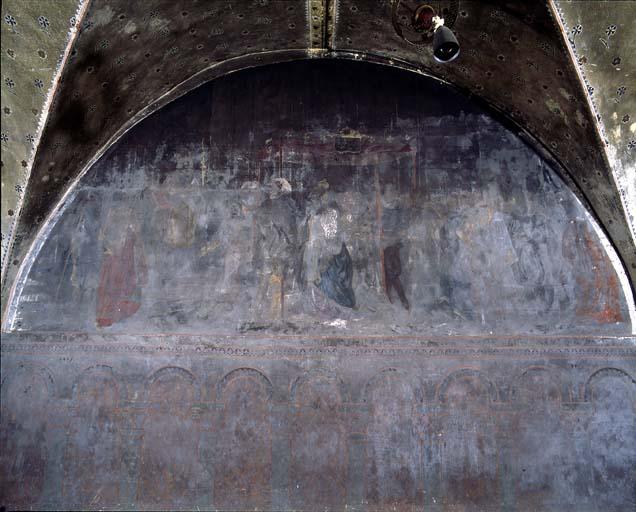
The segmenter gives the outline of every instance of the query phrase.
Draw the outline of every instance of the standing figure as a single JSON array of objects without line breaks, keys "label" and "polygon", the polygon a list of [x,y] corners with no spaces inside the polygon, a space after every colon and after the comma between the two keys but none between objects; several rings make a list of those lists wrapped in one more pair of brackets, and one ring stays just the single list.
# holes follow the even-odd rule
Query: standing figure
[{"label": "standing figure", "polygon": [[121,210],[115,209],[109,214],[106,225],[104,238],[104,256],[102,262],[97,293],[96,322],[98,327],[106,327],[132,316],[139,310],[141,303],[141,295],[142,285],[146,283],[147,270],[142,247],[137,238],[136,225],[133,219],[134,213],[128,208]]},{"label": "standing figure", "polygon": [[386,292],[390,302],[393,303],[391,291],[394,288],[404,308],[408,310],[410,309],[410,305],[403,288],[400,277],[402,272],[402,268],[399,249],[403,246],[401,242],[397,242],[396,244],[389,246],[384,249],[384,265]]},{"label": "standing figure", "polygon": [[[329,192],[329,183],[325,180],[321,180],[311,194],[307,210],[307,219],[305,224],[306,238],[303,249],[303,282],[310,287],[312,305],[321,311],[335,313],[332,307],[327,304],[327,298],[344,307],[353,308],[355,304],[355,297],[352,285],[353,269],[353,263],[345,242],[341,228],[341,221],[342,213],[332,193]],[[316,289],[321,290],[325,295],[314,293]]]},{"label": "standing figure", "polygon": [[255,219],[256,223],[254,259],[254,265],[258,275],[259,284],[254,311],[256,315],[256,322],[266,324],[283,322],[285,314],[285,294],[293,280],[297,245],[296,224],[297,208],[291,196],[292,189],[288,181],[283,178],[277,178],[272,181],[269,196],[261,205]]},{"label": "standing figure", "polygon": [[330,298],[342,306],[350,308],[355,307],[355,295],[352,287],[353,265],[351,257],[344,242],[342,242],[341,251],[330,259],[329,263],[325,271],[321,272],[320,278],[315,284],[319,288]]}]

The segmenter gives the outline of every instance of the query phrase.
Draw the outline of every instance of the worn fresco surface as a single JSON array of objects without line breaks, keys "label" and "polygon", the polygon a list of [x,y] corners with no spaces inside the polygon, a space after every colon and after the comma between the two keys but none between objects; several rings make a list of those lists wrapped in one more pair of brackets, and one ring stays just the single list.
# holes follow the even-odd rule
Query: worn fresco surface
[{"label": "worn fresco surface", "polygon": [[87,174],[44,240],[24,283],[17,289],[1,344],[0,505],[10,510],[319,510],[623,512],[636,504],[636,338],[631,333],[629,300],[593,222],[561,178],[514,134],[458,95],[428,81],[379,68],[323,74],[321,66],[304,63],[231,75],[190,94],[134,129]]},{"label": "worn fresco surface", "polygon": [[302,63],[229,76],[200,89],[139,125],[89,171],[45,242],[25,282],[18,285],[17,302],[9,323],[13,329],[100,332],[261,333],[383,335],[632,332],[625,297],[615,270],[586,213],[564,182],[524,142],[458,95],[435,84],[372,67],[340,73],[340,80],[327,80],[318,68]]},{"label": "worn fresco surface", "polygon": [[275,510],[522,511],[626,511],[635,504],[636,454],[636,351],[628,340],[596,338],[553,338],[542,343],[484,340],[481,348],[449,342],[418,344],[381,340],[355,344],[266,340],[238,343],[188,336],[124,337],[92,336],[89,345],[79,336],[7,334],[2,347],[2,475],[0,503],[19,509]]}]

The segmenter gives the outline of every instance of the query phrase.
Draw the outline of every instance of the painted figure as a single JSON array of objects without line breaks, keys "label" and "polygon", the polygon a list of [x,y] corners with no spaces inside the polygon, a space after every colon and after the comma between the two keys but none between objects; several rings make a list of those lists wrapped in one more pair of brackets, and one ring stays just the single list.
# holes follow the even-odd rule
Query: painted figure
[{"label": "painted figure", "polygon": [[178,197],[172,197],[164,192],[153,192],[154,205],[156,209],[153,215],[153,219],[155,228],[163,243],[172,248],[181,248],[190,247],[194,241],[196,224],[193,211],[187,203]]},{"label": "painted figure", "polygon": [[370,419],[367,429],[367,457],[365,487],[365,496],[368,503],[368,510],[376,511],[397,510],[416,510],[422,498],[419,491],[418,472],[420,457],[419,434],[416,422],[416,401],[415,392],[409,382],[389,370],[376,377],[369,387],[368,399],[370,407]]},{"label": "painted figure", "polygon": [[321,272],[320,278],[316,285],[319,288],[330,298],[342,306],[352,308],[355,306],[355,295],[352,286],[353,266],[351,257],[344,242],[343,241],[340,252],[332,257],[325,271]]},{"label": "painted figure", "polygon": [[285,291],[294,275],[294,264],[297,248],[296,223],[297,209],[291,197],[291,186],[288,181],[282,178],[272,180],[269,196],[261,205],[256,220],[254,266],[259,276],[259,286],[256,303],[254,310],[256,322],[280,322],[284,320],[285,303]]},{"label": "painted figure", "polygon": [[404,308],[408,310],[410,309],[410,305],[403,288],[400,277],[402,272],[402,268],[400,256],[400,249],[403,245],[399,242],[384,249],[384,266],[386,289],[387,296],[392,303],[392,289],[394,289],[398,296]]},{"label": "painted figure", "polygon": [[326,261],[340,250],[342,240],[339,233],[339,219],[341,215],[340,209],[329,189],[329,183],[325,180],[321,180],[311,192],[307,207],[307,219],[305,223],[306,235],[303,253],[303,272],[304,282],[308,284],[314,283],[320,279],[320,273],[326,266]]},{"label": "painted figure", "polygon": [[616,274],[609,264],[602,248],[588,227],[587,223],[581,220],[570,223],[564,232],[562,244],[562,253],[565,259],[571,264],[572,274],[576,276],[576,287],[572,294],[576,302],[576,315],[582,320],[592,321],[603,324],[623,321],[620,299],[620,286]]},{"label": "painted figure", "polygon": [[97,301],[96,322],[98,327],[108,327],[135,314],[140,309],[142,286],[146,283],[147,272],[143,250],[136,231],[136,225],[133,221],[133,213],[129,208],[121,210],[116,209],[108,216],[104,244],[104,256],[102,262],[97,293]]}]

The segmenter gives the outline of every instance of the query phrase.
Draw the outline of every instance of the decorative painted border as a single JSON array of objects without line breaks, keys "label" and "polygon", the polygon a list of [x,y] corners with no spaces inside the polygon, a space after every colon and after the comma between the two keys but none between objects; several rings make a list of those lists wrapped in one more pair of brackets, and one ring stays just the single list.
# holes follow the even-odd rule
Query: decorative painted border
[{"label": "decorative painted border", "polygon": [[61,353],[86,354],[98,353],[115,354],[142,354],[165,355],[180,354],[237,358],[257,358],[272,359],[326,357],[381,357],[432,357],[511,358],[543,357],[560,358],[625,358],[636,359],[636,347],[612,346],[563,346],[543,347],[539,346],[523,347],[384,347],[324,347],[318,346],[296,347],[273,346],[251,347],[236,345],[183,345],[97,344],[42,343],[7,343],[1,345],[0,352],[6,354],[11,353],[41,355]]}]

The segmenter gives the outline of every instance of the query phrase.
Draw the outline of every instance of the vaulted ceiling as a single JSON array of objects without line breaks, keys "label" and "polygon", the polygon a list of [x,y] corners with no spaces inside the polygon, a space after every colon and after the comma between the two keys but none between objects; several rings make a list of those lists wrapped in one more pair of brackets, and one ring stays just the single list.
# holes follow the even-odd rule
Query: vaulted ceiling
[{"label": "vaulted ceiling", "polygon": [[502,113],[561,169],[583,202],[594,213],[621,256],[633,285],[636,281],[636,255],[634,232],[636,138],[635,81],[636,2],[461,0],[429,0],[455,32],[462,47],[459,59],[443,66],[432,59],[431,40],[412,31],[409,19],[419,0],[317,0],[295,1],[259,0],[228,1],[120,0],[85,0],[30,1],[6,0],[2,5],[2,239],[3,303],[39,231],[45,228],[80,175],[131,126],[166,103],[210,79],[241,68],[302,58],[342,58],[374,61],[424,73],[450,83]]}]

